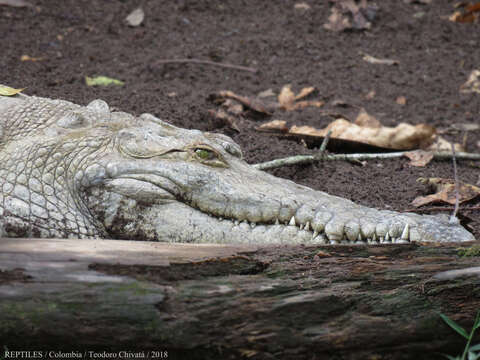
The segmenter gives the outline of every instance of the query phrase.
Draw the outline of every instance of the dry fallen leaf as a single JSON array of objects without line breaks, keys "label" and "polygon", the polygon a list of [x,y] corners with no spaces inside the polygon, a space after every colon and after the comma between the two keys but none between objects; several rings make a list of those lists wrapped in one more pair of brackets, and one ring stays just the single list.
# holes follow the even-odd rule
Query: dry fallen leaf
[{"label": "dry fallen leaf", "polygon": [[295,95],[291,89],[291,85],[285,85],[278,96],[278,101],[281,107],[286,110],[293,110],[294,106],[295,99]]},{"label": "dry fallen leaf", "polygon": [[24,0],[0,0],[0,5],[2,5],[14,7],[27,7],[32,6],[30,3]]},{"label": "dry fallen leaf", "polygon": [[295,97],[295,100],[299,100],[304,98],[306,97],[315,91],[315,87],[305,87],[307,88],[303,88]]},{"label": "dry fallen leaf", "polygon": [[269,104],[257,98],[252,98],[238,95],[233,92],[228,90],[225,90],[211,96],[217,101],[221,101],[222,103],[226,99],[232,99],[237,101],[242,104],[246,107],[252,110],[262,114],[268,115],[272,115],[275,109],[276,105],[274,104]]},{"label": "dry fallen leaf", "polygon": [[240,133],[241,132],[237,125],[233,116],[228,114],[225,110],[221,109],[215,110],[212,109],[207,111],[209,112],[211,118],[220,122],[220,124],[216,124],[216,127],[218,127],[226,125],[236,131]]},{"label": "dry fallen leaf", "polygon": [[125,19],[129,26],[136,27],[142,24],[143,21],[145,16],[144,12],[142,8],[137,8],[128,15]]},{"label": "dry fallen leaf", "polygon": [[218,93],[212,94],[209,98],[218,104],[218,103],[222,104],[228,99],[232,99],[238,102],[244,106],[259,113],[266,115],[271,115],[279,108],[288,111],[296,110],[311,106],[312,107],[320,107],[324,105],[324,101],[312,100],[297,101],[310,95],[315,91],[315,87],[305,87],[296,95],[292,90],[290,85],[284,85],[278,97],[277,96],[278,102],[269,101],[263,98],[274,96],[274,92],[270,89],[263,91],[256,97],[248,97],[239,95],[229,90],[219,91]]},{"label": "dry fallen leaf", "polygon": [[359,126],[344,119],[337,119],[322,130],[307,126],[292,126],[288,134],[308,135],[311,136],[323,137],[332,130],[331,139],[339,139],[351,141],[389,149],[400,150],[405,150],[423,148],[432,142],[435,134],[435,129],[427,124],[413,125],[402,123],[394,127],[383,127],[376,128]]},{"label": "dry fallen leaf", "polygon": [[298,101],[298,100],[306,97],[315,91],[315,87],[309,87],[303,88],[296,96],[291,89],[291,85],[285,85],[278,96],[279,107],[284,110],[289,111],[301,109],[311,106],[316,107],[320,107],[324,105],[324,101]]},{"label": "dry fallen leaf", "polygon": [[235,115],[240,115],[244,112],[244,108],[242,104],[237,102],[232,99],[226,99],[222,106],[228,113]]},{"label": "dry fallen leaf", "polygon": [[363,54],[362,60],[363,58],[363,60],[372,64],[391,65],[398,65],[399,63],[398,61],[389,59],[384,59],[376,58],[367,54]]},{"label": "dry fallen leaf", "polygon": [[460,92],[465,93],[471,93],[475,92],[480,94],[480,70],[473,70],[470,74],[467,81],[460,87]]},{"label": "dry fallen leaf", "polygon": [[23,91],[26,88],[18,89],[12,88],[4,85],[0,85],[0,96],[13,96]]},{"label": "dry fallen leaf", "polygon": [[337,32],[343,31],[352,28],[352,24],[347,16],[343,16],[342,12],[338,9],[338,8],[334,7],[331,9],[331,13],[328,19],[328,23],[324,24],[323,26],[325,29]]},{"label": "dry fallen leaf", "polygon": [[263,91],[257,94],[259,95],[256,95],[260,98],[271,97],[276,95],[272,89],[270,88],[268,89]]},{"label": "dry fallen leaf", "polygon": [[[460,5],[464,8],[463,11],[456,10],[448,19],[453,22],[466,23],[475,23],[479,21],[480,17],[480,2],[473,4],[468,3]],[[459,7],[461,6],[456,6]]]},{"label": "dry fallen leaf", "polygon": [[396,98],[396,103],[400,105],[406,105],[407,101],[407,100],[405,96],[400,96]]},{"label": "dry fallen leaf", "polygon": [[[425,149],[426,150],[436,152],[451,152],[451,143],[442,137],[441,136],[437,136],[432,144]],[[455,152],[464,152],[467,150],[461,144],[455,143],[454,142],[454,146]]]},{"label": "dry fallen leaf", "polygon": [[308,3],[303,2],[299,2],[294,5],[294,8],[298,10],[308,10],[310,9],[310,5],[306,4]]},{"label": "dry fallen leaf", "polygon": [[286,124],[286,121],[282,120],[275,120],[268,122],[261,125],[257,128],[257,130],[265,132],[286,133],[290,130],[289,129]]},{"label": "dry fallen leaf", "polygon": [[382,127],[380,121],[373,116],[368,114],[364,108],[361,108],[358,115],[357,116],[354,123],[361,127],[378,128]]},{"label": "dry fallen leaf", "polygon": [[45,59],[42,57],[31,57],[28,55],[22,55],[20,59],[22,62],[29,61],[35,62],[39,61],[43,61]]},{"label": "dry fallen leaf", "polygon": [[322,25],[325,29],[338,32],[348,30],[363,30],[370,29],[372,24],[371,23],[375,17],[378,9],[375,5],[368,5],[366,0],[360,0],[358,4],[353,0],[335,0],[334,4],[331,9],[331,13],[326,24]]},{"label": "dry fallen leaf", "polygon": [[423,167],[427,165],[433,158],[433,152],[429,151],[419,150],[414,150],[416,151],[406,152],[404,155],[411,160],[409,164],[409,165],[419,167]]},{"label": "dry fallen leaf", "polygon": [[372,91],[369,91],[365,97],[367,100],[371,100],[376,96],[376,92],[374,90],[370,90]]},{"label": "dry fallen leaf", "polygon": [[[444,202],[453,205],[456,203],[456,197],[455,182],[453,179],[433,178],[420,178],[416,181],[434,188],[435,193],[427,196],[421,196],[416,198],[411,202],[416,207],[431,203]],[[459,204],[473,199],[480,195],[480,188],[470,184],[459,181],[458,185],[459,189]]]}]

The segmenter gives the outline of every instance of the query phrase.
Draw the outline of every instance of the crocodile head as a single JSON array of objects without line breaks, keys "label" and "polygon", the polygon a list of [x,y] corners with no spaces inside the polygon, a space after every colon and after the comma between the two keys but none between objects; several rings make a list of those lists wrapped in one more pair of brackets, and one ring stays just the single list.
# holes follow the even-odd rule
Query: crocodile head
[{"label": "crocodile head", "polygon": [[[50,123],[30,136],[45,147],[45,162],[50,162],[50,177],[42,176],[43,187],[61,188],[52,196],[64,196],[66,207],[74,207],[75,216],[86,219],[81,231],[63,229],[62,235],[83,237],[92,236],[177,242],[254,243],[403,243],[413,241],[472,241],[474,237],[458,224],[451,224],[446,217],[384,211],[358,205],[348,200],[308,188],[256,169],[244,161],[239,146],[228,136],[178,128],[147,113],[137,117],[121,112],[112,112],[104,101],[96,100],[85,107],[71,105]],[[60,182],[55,175],[59,168],[70,175]]]}]

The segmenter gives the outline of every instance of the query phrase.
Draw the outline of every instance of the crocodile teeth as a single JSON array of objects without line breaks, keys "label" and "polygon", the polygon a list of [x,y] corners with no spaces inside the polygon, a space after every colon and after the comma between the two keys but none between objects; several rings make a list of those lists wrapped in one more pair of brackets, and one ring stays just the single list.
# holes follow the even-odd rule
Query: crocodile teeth
[{"label": "crocodile teeth", "polygon": [[256,227],[256,223],[252,222],[250,225],[250,226],[252,229]]},{"label": "crocodile teeth", "polygon": [[376,235],[381,238],[383,239],[388,232],[388,227],[386,223],[380,223],[376,225]]},{"label": "crocodile teeth", "polygon": [[292,226],[296,226],[295,219],[293,215],[288,225]]},{"label": "crocodile teeth", "polygon": [[315,215],[311,223],[313,229],[319,231],[319,232],[324,230],[326,225],[331,219],[333,215],[331,213],[327,211],[319,210]]},{"label": "crocodile teeth", "polygon": [[409,238],[409,225],[408,222],[405,226],[401,235],[401,240],[408,240]]},{"label": "crocodile teeth", "polygon": [[390,242],[391,240],[389,233],[387,232],[385,235],[385,240],[384,238],[385,242]]},{"label": "crocodile teeth", "polygon": [[234,223],[237,227],[240,223],[238,220],[235,220]]},{"label": "crocodile teeth", "polygon": [[327,237],[331,240],[340,241],[344,239],[344,223],[341,218],[339,219],[334,219],[329,222],[328,223],[325,227],[325,233]]},{"label": "crocodile teeth", "polygon": [[363,242],[363,240],[360,232],[357,237],[357,242]]},{"label": "crocodile teeth", "polygon": [[356,240],[360,234],[360,224],[354,221],[350,221],[346,223],[344,227],[345,237],[352,242]]},{"label": "crocodile teeth", "polygon": [[275,225],[279,225],[280,223],[278,218],[276,218],[275,221]]},{"label": "crocodile teeth", "polygon": [[303,228],[307,231],[310,231],[310,222],[308,222],[305,224],[305,228]]},{"label": "crocodile teeth", "polygon": [[299,228],[300,226],[300,230],[303,230],[304,226],[303,224],[300,224]]},{"label": "crocodile teeth", "polygon": [[312,239],[315,239],[319,234],[319,232],[315,230],[313,234]]}]

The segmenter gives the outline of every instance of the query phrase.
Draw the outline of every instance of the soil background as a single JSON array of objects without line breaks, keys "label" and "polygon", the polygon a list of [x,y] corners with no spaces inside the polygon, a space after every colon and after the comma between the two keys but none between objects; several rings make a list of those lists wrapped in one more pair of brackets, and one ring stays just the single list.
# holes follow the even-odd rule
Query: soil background
[{"label": "soil background", "polygon": [[[259,133],[254,127],[273,119],[284,119],[290,124],[325,127],[332,119],[321,115],[321,111],[339,112],[353,119],[361,107],[389,127],[404,121],[413,124],[427,123],[440,130],[449,128],[454,123],[480,123],[480,94],[463,94],[458,91],[472,70],[480,68],[480,24],[461,24],[448,21],[448,16],[455,10],[451,1],[437,0],[425,5],[395,0],[386,0],[376,3],[379,7],[370,31],[331,32],[322,27],[328,20],[330,5],[328,1],[306,1],[310,9],[295,9],[296,1],[222,1],[190,0],[172,1],[28,0],[32,6],[21,8],[0,5],[0,83],[25,90],[25,94],[66,99],[83,105],[100,97],[114,108],[137,114],[149,112],[178,126],[225,133],[240,144],[249,163],[257,163],[291,155],[315,153],[316,149],[308,149],[303,144]],[[427,194],[427,189],[415,181],[419,177],[453,177],[452,161],[434,161],[422,168],[408,166],[408,159],[367,161],[363,166],[345,162],[330,162],[277,169],[275,175],[372,207],[402,211],[413,208],[410,203],[416,196]],[[253,96],[269,88],[278,93],[284,84],[291,84],[295,92],[306,86],[315,86],[318,91],[313,98],[325,101],[325,107],[275,113],[272,118],[261,118],[247,112],[236,122],[239,132],[212,118],[208,110],[217,107],[209,99],[210,94],[223,90],[231,90],[239,94]],[[460,215],[475,236],[480,239],[480,201],[474,201],[461,206]],[[159,59],[200,59],[258,68],[256,73],[199,64],[158,64]],[[480,181],[478,163],[460,161],[457,174],[462,181],[478,185]],[[87,87],[84,76],[104,75],[124,81],[124,87]],[[145,11],[145,19],[139,27],[129,27],[124,20],[128,14],[139,6]],[[395,66],[369,64],[362,60],[362,53],[381,58],[395,59],[400,63]],[[468,133],[466,144],[469,152],[480,152],[480,135],[478,131]],[[461,143],[465,133],[452,133],[444,137]],[[37,61],[21,61],[22,54],[41,59]],[[398,96],[407,97],[406,106],[395,103]],[[348,107],[336,107],[336,100],[344,100]],[[371,100],[366,96],[372,90],[376,94]]]}]

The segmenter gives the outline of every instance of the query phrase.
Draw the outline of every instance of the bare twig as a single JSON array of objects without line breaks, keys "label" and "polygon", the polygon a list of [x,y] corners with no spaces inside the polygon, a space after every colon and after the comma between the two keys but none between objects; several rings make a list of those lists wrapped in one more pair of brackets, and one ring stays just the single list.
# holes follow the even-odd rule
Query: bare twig
[{"label": "bare twig", "polygon": [[332,132],[333,131],[329,130],[323,140],[318,153],[315,155],[318,160],[321,160],[323,157]]},{"label": "bare twig", "polygon": [[[365,153],[343,154],[324,154],[321,159],[321,160],[336,161],[340,160],[349,161],[355,161],[377,159],[384,159],[399,158],[405,156],[405,152],[393,152],[391,153]],[[252,165],[256,168],[262,170],[271,169],[286,166],[290,166],[300,164],[308,164],[317,162],[319,159],[314,155],[299,155]],[[459,152],[455,155],[457,159],[480,160],[480,154],[474,153]],[[438,152],[434,154],[434,159],[441,160],[447,160],[452,158],[452,152]]]},{"label": "bare twig", "polygon": [[256,73],[258,70],[254,68],[231,64],[225,63],[221,63],[212,61],[196,59],[162,59],[155,62],[155,65],[175,63],[191,63],[209,65],[222,67],[237,70],[252,72],[252,73]]},{"label": "bare twig", "polygon": [[459,204],[459,185],[457,169],[456,163],[455,152],[455,147],[452,141],[451,145],[452,155],[453,168],[454,172],[455,192],[456,199],[455,204],[454,210],[450,218],[450,223],[458,223],[457,212],[458,212]]},{"label": "bare twig", "polygon": [[[446,206],[440,207],[442,206],[438,206],[436,207],[415,208],[408,208],[403,210],[403,212],[408,212],[427,213],[437,211],[450,211],[454,210],[454,207],[450,206]],[[462,207],[462,212],[464,212],[480,210],[480,206],[472,206],[468,207]]]}]

